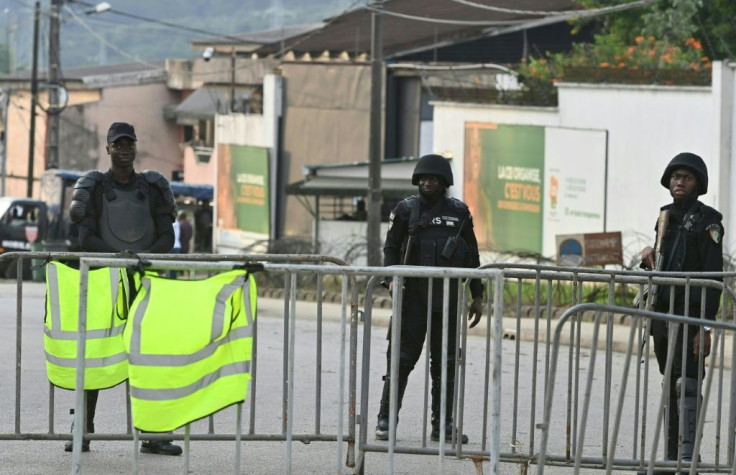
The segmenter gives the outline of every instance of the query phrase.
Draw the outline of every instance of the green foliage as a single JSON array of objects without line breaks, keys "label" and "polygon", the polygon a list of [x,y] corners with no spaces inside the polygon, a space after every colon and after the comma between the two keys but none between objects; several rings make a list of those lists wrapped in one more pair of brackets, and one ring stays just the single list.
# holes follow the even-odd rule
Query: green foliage
[{"label": "green foliage", "polygon": [[[736,59],[736,3],[732,0],[659,0],[645,9],[636,8],[593,19],[598,24],[600,33],[613,36],[628,44],[632,43],[636,36],[653,36],[677,45],[694,36],[703,46],[708,56],[714,59]],[[617,0],[578,0],[579,4],[587,9],[605,7],[621,3]]]},{"label": "green foliage", "polygon": [[[702,41],[696,36],[699,30],[697,20],[706,10],[701,0],[664,0],[653,3],[643,14],[641,9],[605,16],[592,44],[575,44],[569,53],[548,54],[540,58],[532,58],[520,65],[519,72],[526,89],[549,90],[554,82],[561,80],[580,82],[615,82],[649,84],[680,84],[701,85],[710,83],[711,59],[704,49]],[[609,0],[579,0],[587,8],[600,8],[612,5]],[[714,2],[708,2],[709,15],[715,15]],[[736,11],[736,7],[724,4],[722,9]]]}]

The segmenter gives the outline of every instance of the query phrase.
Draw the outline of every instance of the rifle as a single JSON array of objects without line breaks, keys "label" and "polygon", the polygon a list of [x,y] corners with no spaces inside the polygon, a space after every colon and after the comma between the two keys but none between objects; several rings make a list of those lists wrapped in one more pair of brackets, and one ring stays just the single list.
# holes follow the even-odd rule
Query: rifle
[{"label": "rifle", "polygon": [[[662,248],[669,218],[669,210],[661,210],[657,224],[657,239],[654,252],[655,258],[655,266],[653,270],[656,272],[660,272],[664,266],[664,256],[662,252]],[[652,312],[656,304],[658,291],[658,285],[653,282],[644,290],[646,294],[645,310]],[[645,321],[644,330],[645,330],[641,345],[641,351],[643,352],[648,338],[647,325]]]}]

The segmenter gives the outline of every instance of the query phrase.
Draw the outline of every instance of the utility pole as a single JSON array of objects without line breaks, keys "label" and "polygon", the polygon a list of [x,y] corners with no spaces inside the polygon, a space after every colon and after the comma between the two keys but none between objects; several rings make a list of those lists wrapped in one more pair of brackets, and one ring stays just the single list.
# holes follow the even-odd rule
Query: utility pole
[{"label": "utility pole", "polygon": [[7,157],[7,147],[9,104],[11,89],[6,87],[2,92],[3,112],[2,148],[2,153],[0,156],[2,162],[0,166],[0,196],[6,196]]},{"label": "utility pole", "polygon": [[29,137],[29,150],[27,184],[27,197],[31,198],[33,193],[35,138],[36,107],[38,99],[38,52],[39,30],[40,10],[41,12],[40,2],[35,2],[34,15],[33,50],[31,81],[31,95],[30,114]]},{"label": "utility pole", "polygon": [[[369,145],[369,164],[367,212],[367,262],[369,266],[380,266],[382,262],[380,249],[381,247],[380,226],[382,194],[381,189],[381,163],[383,158],[382,121],[382,101],[384,66],[383,61],[383,36],[382,13],[373,11],[372,15],[371,68],[371,89],[370,112]],[[378,3],[376,7],[380,8],[382,4]]]},{"label": "utility pole", "polygon": [[50,24],[49,31],[49,43],[47,77],[47,81],[49,85],[48,92],[49,105],[48,109],[47,130],[47,158],[46,169],[54,168],[59,169],[59,139],[60,119],[59,115],[61,110],[59,103],[59,88],[57,87],[60,80],[60,10],[63,0],[51,0],[51,4],[49,20]]},{"label": "utility pole", "polygon": [[13,76],[16,72],[16,42],[18,25],[17,24],[17,17],[12,10],[6,9],[5,13],[6,15],[6,44],[8,52],[8,73]]}]

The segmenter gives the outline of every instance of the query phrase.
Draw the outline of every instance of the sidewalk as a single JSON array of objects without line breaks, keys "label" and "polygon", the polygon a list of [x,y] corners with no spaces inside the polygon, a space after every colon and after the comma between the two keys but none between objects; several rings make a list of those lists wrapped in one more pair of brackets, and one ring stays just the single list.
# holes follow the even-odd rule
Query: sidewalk
[{"label": "sidewalk", "polygon": [[[541,311],[541,316],[536,327],[534,307],[523,305],[520,319],[510,316],[503,317],[503,338],[512,340],[518,338],[522,341],[546,343],[548,332],[552,340],[558,323],[565,310],[561,308],[554,308],[549,323],[549,332],[545,306]],[[575,320],[568,319],[560,336],[560,345],[569,346],[579,339],[581,348],[589,349],[593,346],[596,312],[590,311],[583,313],[579,327]],[[631,315],[614,315],[611,330],[613,351],[623,353],[628,352]],[[373,298],[373,309],[372,322],[374,327],[388,328],[391,314],[392,301],[387,293],[381,292]],[[323,319],[334,321],[339,321],[341,313],[341,295],[337,293],[325,293],[323,299]],[[297,291],[297,315],[317,315],[316,291]],[[259,306],[267,304],[272,310],[274,305],[283,307],[283,288],[259,289]],[[468,330],[468,335],[483,337],[487,334],[488,317],[487,308],[484,308],[483,317],[477,326]],[[598,338],[598,349],[602,350],[605,346],[607,327],[607,314],[600,316],[600,324]],[[732,335],[727,335],[724,350],[725,354],[724,367],[730,369]],[[636,331],[632,348],[637,353],[641,342]],[[364,312],[365,304],[362,298],[359,303],[359,310]],[[571,329],[574,325],[576,334],[580,329],[580,335],[575,334],[571,335]],[[650,356],[654,357],[653,346],[650,341]],[[508,315],[516,311],[507,308],[504,313]]]}]

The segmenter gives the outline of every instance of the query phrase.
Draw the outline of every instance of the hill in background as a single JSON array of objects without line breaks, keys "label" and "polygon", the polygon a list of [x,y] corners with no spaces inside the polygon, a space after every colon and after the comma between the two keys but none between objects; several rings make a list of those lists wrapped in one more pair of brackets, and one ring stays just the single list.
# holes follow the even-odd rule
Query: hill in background
[{"label": "hill in background", "polygon": [[[288,25],[317,22],[341,13],[350,6],[361,2],[350,0],[168,0],[164,1],[140,0],[111,0],[112,10],[98,14],[84,13],[91,8],[79,2],[66,0],[62,15],[61,34],[62,47],[61,54],[63,68],[91,65],[130,62],[136,59],[148,61],[170,58],[190,58],[199,54],[191,48],[191,41],[219,35],[228,35],[277,28]],[[5,46],[0,53],[0,69],[6,72],[11,68],[5,57],[8,51],[14,51],[15,70],[30,69],[32,57],[33,3],[29,0],[0,0],[0,9],[3,13],[0,23],[0,42]],[[40,2],[44,14],[40,25],[39,67],[43,69],[47,63],[48,39],[48,12],[50,1]],[[159,23],[132,18],[123,14],[157,20]],[[182,27],[165,26],[164,22]]]}]

